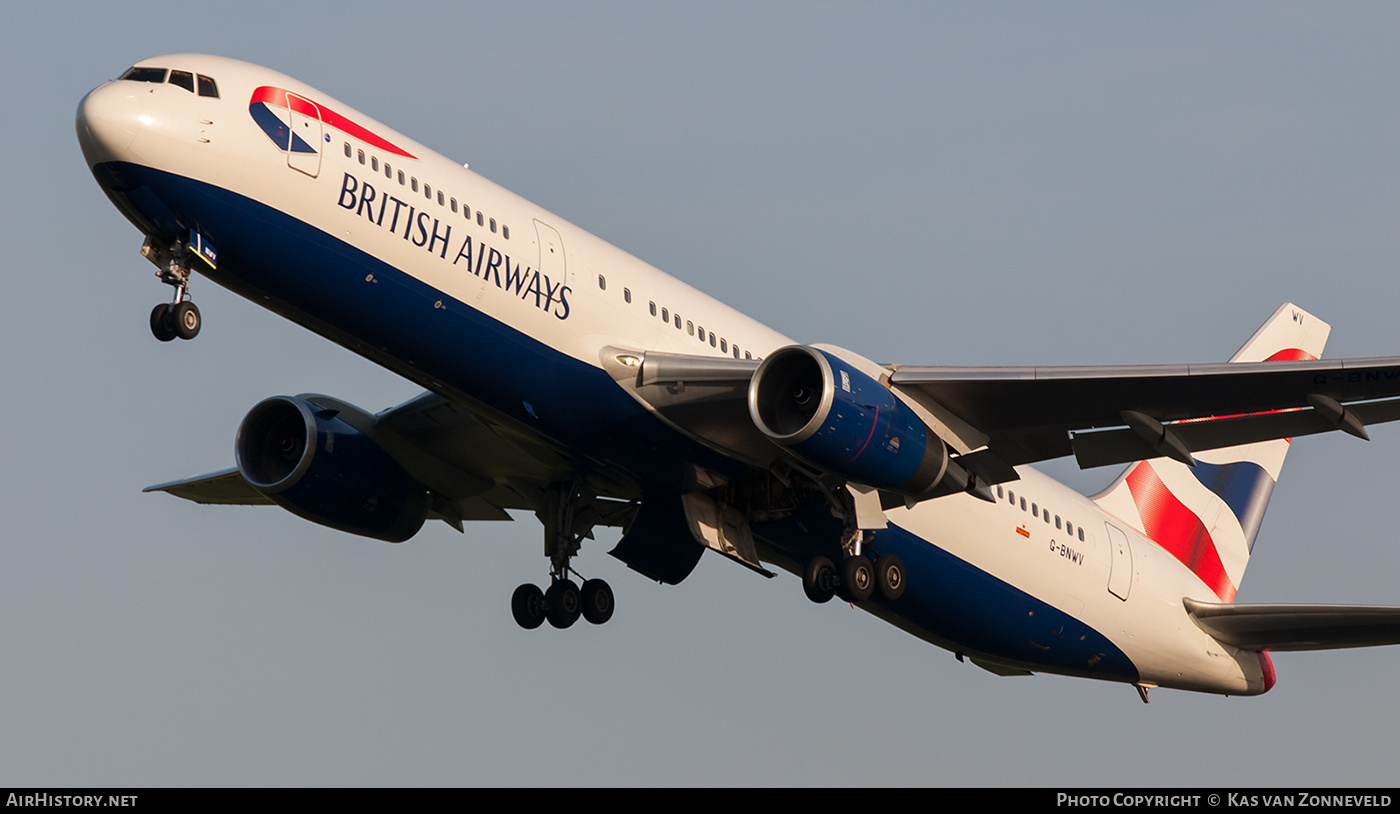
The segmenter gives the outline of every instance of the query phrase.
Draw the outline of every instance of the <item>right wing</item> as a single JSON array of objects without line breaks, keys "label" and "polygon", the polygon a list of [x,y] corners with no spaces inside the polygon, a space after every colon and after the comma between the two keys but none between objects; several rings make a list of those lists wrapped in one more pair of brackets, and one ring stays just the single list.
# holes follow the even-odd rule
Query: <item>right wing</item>
[{"label": "right wing", "polygon": [[[914,390],[986,437],[986,447],[1009,466],[1074,455],[1085,468],[1164,455],[1153,442],[1167,431],[1189,452],[1341,429],[1364,435],[1363,425],[1400,419],[1400,361],[1400,357],[1362,359],[1104,367],[977,368],[899,367],[889,378],[894,388]],[[1149,433],[1133,423],[1134,414],[1156,422]]]}]

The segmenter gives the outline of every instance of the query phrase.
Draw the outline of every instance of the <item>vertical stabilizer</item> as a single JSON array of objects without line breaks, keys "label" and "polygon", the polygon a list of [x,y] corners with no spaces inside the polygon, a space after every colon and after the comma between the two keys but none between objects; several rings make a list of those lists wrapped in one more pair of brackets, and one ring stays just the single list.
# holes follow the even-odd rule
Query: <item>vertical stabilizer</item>
[{"label": "vertical stabilizer", "polygon": [[[1104,510],[1118,516],[1190,568],[1224,602],[1234,601],[1269,499],[1290,445],[1288,438],[1197,453],[1195,468],[1165,457],[1134,463],[1107,489],[1093,498]],[[1290,303],[1283,304],[1229,361],[1239,363],[1312,359],[1320,358],[1331,326]]]}]

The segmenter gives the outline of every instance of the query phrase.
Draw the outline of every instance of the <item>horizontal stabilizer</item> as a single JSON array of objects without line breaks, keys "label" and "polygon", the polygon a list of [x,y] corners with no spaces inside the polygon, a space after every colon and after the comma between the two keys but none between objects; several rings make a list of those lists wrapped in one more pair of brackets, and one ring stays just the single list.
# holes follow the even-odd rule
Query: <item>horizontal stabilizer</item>
[{"label": "horizontal stabilizer", "polygon": [[1202,602],[1187,598],[1183,601],[1189,614],[1197,625],[1220,641],[1247,650],[1297,651],[1400,644],[1400,607],[1284,604],[1231,604]]}]

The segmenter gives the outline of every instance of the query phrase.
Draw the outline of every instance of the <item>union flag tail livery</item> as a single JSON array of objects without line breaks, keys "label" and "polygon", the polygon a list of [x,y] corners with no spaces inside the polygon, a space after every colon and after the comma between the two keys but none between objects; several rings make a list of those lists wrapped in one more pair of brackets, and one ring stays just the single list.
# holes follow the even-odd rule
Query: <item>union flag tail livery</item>
[{"label": "union flag tail livery", "polygon": [[[1400,358],[1319,361],[1329,326],[1293,305],[1283,305],[1228,364],[1103,367],[929,367],[879,364],[842,347],[799,344],[317,89],[264,67],[204,54],[174,54],[143,60],[81,100],[76,135],[95,181],[145,239],[140,251],[174,293],[150,312],[149,327],[160,342],[195,339],[203,323],[190,291],[196,272],[427,389],[417,398],[376,414],[324,395],[272,396],[253,406],[236,432],[235,467],[148,488],[200,503],[279,506],[303,518],[356,536],[400,544],[435,519],[462,533],[468,522],[532,513],[542,521],[548,586],[520,585],[509,600],[515,622],[526,629],[607,623],[615,611],[613,588],[596,577],[576,584],[595,525],[625,530],[609,554],[648,578],[671,585],[687,579],[706,550],[768,577],[787,569],[817,604],[835,597],[1001,676],[1044,672],[1134,685],[1230,694],[1262,694],[1274,683],[1267,651],[1400,643],[1400,609],[1233,603],[1291,438],[1340,430],[1364,438],[1366,424],[1400,420]],[[1073,455],[1083,467],[1136,464],[1094,500],[1035,470],[1033,463]],[[153,417],[178,412],[159,403]]]},{"label": "union flag tail livery", "polygon": [[[1292,440],[1285,438],[1196,453],[1194,467],[1166,457],[1132,463],[1110,487],[1093,498],[1103,509],[1133,526],[1139,533],[1173,555],[1201,579],[1222,602],[1234,601],[1272,492]],[[1321,357],[1331,326],[1291,303],[1286,303],[1228,360],[1232,363],[1313,360]]]}]

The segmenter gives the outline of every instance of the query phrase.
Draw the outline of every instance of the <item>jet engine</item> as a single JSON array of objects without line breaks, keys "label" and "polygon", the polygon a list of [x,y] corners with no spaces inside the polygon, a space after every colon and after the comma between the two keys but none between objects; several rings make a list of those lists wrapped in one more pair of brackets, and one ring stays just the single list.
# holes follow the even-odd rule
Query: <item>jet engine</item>
[{"label": "jet engine", "polygon": [[765,435],[822,469],[870,486],[914,497],[926,495],[943,479],[949,462],[946,446],[909,407],[884,385],[828,351],[808,346],[790,346],[775,351],[763,360],[749,383],[748,404],[752,420]]},{"label": "jet engine", "polygon": [[405,472],[372,438],[347,424],[336,410],[326,409],[299,398],[277,396],[258,403],[241,422],[236,443],[236,457],[240,473],[256,490],[299,517],[343,531],[390,542],[401,542],[413,536],[423,524],[431,504],[426,490]]}]

